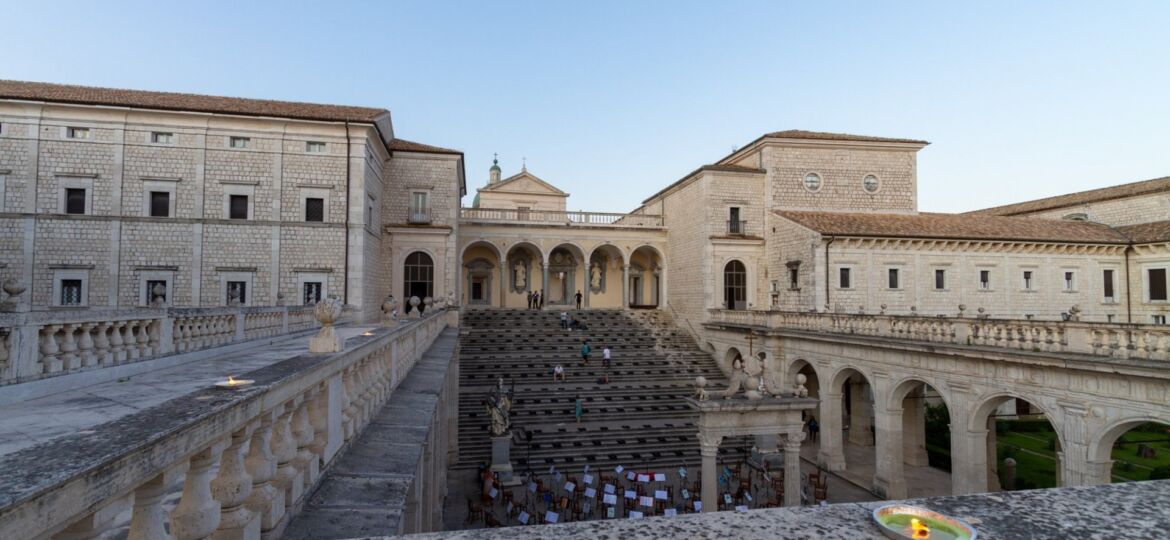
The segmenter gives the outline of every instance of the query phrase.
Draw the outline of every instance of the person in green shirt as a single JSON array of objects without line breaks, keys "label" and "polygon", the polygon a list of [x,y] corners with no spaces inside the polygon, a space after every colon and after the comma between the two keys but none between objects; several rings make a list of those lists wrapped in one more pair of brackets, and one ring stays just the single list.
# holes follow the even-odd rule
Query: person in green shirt
[{"label": "person in green shirt", "polygon": [[579,424],[583,415],[583,401],[578,394],[575,399],[575,414],[576,422]]},{"label": "person in green shirt", "polygon": [[587,364],[589,359],[589,355],[591,351],[590,347],[587,341],[583,341],[583,345],[581,349],[581,354],[583,361],[583,363]]}]

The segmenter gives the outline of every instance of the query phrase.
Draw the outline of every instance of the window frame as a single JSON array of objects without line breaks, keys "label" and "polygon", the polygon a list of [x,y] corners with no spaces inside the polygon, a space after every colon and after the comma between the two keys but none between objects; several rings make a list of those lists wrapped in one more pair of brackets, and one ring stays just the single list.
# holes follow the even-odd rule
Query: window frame
[{"label": "window frame", "polygon": [[[328,143],[321,141],[305,141],[305,153],[310,154],[324,154],[328,153]],[[318,144],[320,149],[314,149],[318,147]]]},{"label": "window frame", "polygon": [[254,305],[255,294],[257,291],[255,287],[255,276],[254,272],[224,272],[220,274],[220,297],[224,303],[224,307],[228,305],[228,284],[234,282],[244,282],[245,284],[243,299],[239,305],[242,306],[250,306]]},{"label": "window frame", "polygon": [[[824,188],[824,179],[823,175],[815,171],[807,171],[800,179],[801,186],[807,191],[811,193],[818,193]],[[808,181],[810,176],[816,177],[816,187],[809,187]]]},{"label": "window frame", "polygon": [[252,141],[251,137],[245,136],[228,136],[227,145],[229,149],[239,150],[244,149],[252,149]]},{"label": "window frame", "polygon": [[837,288],[840,290],[849,290],[853,289],[852,284],[852,266],[838,266],[838,283]]},{"label": "window frame", "polygon": [[[412,296],[411,292],[413,283],[426,283],[426,295],[420,296],[420,300],[428,296],[434,298],[435,286],[435,273],[436,269],[435,258],[424,250],[413,250],[403,258],[402,267],[403,298],[408,299]],[[418,255],[430,264],[422,264],[422,260],[412,263],[412,257]],[[429,277],[423,279],[419,272],[428,273]]]},{"label": "window frame", "polygon": [[152,215],[152,203],[151,192],[165,192],[169,194],[168,209],[168,217],[176,217],[177,179],[156,179],[152,178],[143,180],[143,211],[142,215],[146,217],[162,217]]},{"label": "window frame", "polygon": [[[1170,275],[1166,267],[1158,266],[1160,267],[1147,267],[1143,273],[1144,297],[1147,303],[1166,303],[1170,297],[1170,287],[1167,286],[1167,276]],[[1153,272],[1161,272],[1161,298],[1154,298],[1153,294],[1154,290],[1152,286],[1154,279]]]},{"label": "window frame", "polygon": [[1039,290],[1035,286],[1036,273],[1035,270],[1021,270],[1021,291],[1027,292]]},{"label": "window frame", "polygon": [[1075,293],[1078,291],[1077,284],[1077,270],[1061,269],[1062,285],[1062,291],[1066,293]]},{"label": "window frame", "polygon": [[321,223],[329,222],[330,216],[329,202],[332,189],[326,188],[313,188],[301,187],[299,193],[298,199],[299,205],[299,220],[306,222],[311,222],[307,219],[308,199],[322,199],[322,218]]},{"label": "window frame", "polygon": [[[868,173],[862,176],[861,185],[864,193],[871,195],[875,195],[881,191],[882,183],[880,177],[873,173]],[[873,177],[874,181],[874,189],[870,190],[866,184],[866,180]]]},{"label": "window frame", "polygon": [[[68,215],[94,215],[93,206],[93,178],[75,177],[64,176],[57,178],[59,199],[58,203],[58,213]],[[72,214],[67,212],[68,200],[68,190],[73,189],[80,189],[85,191],[84,203],[85,207],[83,212],[79,214]]]},{"label": "window frame", "polygon": [[144,306],[151,306],[151,294],[149,288],[149,283],[156,281],[164,282],[164,286],[166,287],[165,302],[168,306],[174,305],[174,278],[175,272],[164,270],[156,270],[152,271],[143,271],[139,273],[139,292],[138,297],[139,305]]},{"label": "window frame", "polygon": [[1102,303],[1117,303],[1116,295],[1117,289],[1116,277],[1117,273],[1115,268],[1102,268]]},{"label": "window frame", "polygon": [[[149,143],[155,145],[175,145],[175,132],[152,131],[149,135]],[[162,140],[164,138],[167,140]]]},{"label": "window frame", "polygon": [[[243,220],[251,220],[255,219],[255,185],[224,184],[223,186],[223,219],[232,220],[231,215],[231,196],[247,196],[247,217]],[[241,219],[234,219],[234,221],[241,221]]]},{"label": "window frame", "polygon": [[[722,273],[722,304],[726,310],[745,310],[749,308],[748,286],[749,280],[747,264],[738,259],[730,259],[723,264]],[[741,300],[743,304],[743,309],[736,309],[735,304]],[[742,301],[738,295],[732,291],[742,291]],[[729,283],[729,276],[736,278]],[[731,267],[738,264],[737,268]]]},{"label": "window frame", "polygon": [[64,138],[74,140],[92,140],[92,135],[93,133],[91,128],[82,126],[65,126]]},{"label": "window frame", "polygon": [[[979,286],[978,291],[993,291],[992,282],[992,270],[985,268],[978,269]],[[986,274],[986,281],[983,279]]]},{"label": "window frame", "polygon": [[900,267],[887,267],[887,290],[902,290],[901,283]]},{"label": "window frame", "polygon": [[[76,309],[89,307],[89,271],[82,269],[58,269],[53,271],[52,294],[50,306],[56,308]],[[66,280],[71,281],[80,281],[80,304],[65,304],[61,303],[64,284]]]},{"label": "window frame", "polygon": [[933,291],[947,291],[946,283],[947,281],[945,268],[935,268],[933,273],[934,277],[933,286]]},{"label": "window frame", "polygon": [[328,298],[329,292],[328,273],[320,272],[297,272],[297,301],[301,303],[297,305],[304,305],[304,290],[306,283],[321,283],[320,300]]}]

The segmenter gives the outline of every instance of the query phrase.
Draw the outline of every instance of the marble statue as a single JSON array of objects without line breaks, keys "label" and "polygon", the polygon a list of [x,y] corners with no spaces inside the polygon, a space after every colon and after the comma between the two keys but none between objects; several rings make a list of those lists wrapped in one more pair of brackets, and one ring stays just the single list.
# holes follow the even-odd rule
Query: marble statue
[{"label": "marble statue", "polygon": [[742,389],[749,389],[750,385],[742,358],[736,357],[732,363],[732,373],[731,373],[728,387],[723,393],[724,399],[728,399],[736,395]]},{"label": "marble statue", "polygon": [[490,417],[490,432],[493,437],[499,437],[507,435],[510,431],[510,412],[513,402],[514,388],[505,390],[503,378],[499,378],[497,385],[484,401],[485,407]]},{"label": "marble statue", "polygon": [[524,289],[527,285],[527,271],[523,263],[517,262],[514,267],[515,277],[515,287],[518,289]]},{"label": "marble statue", "polygon": [[591,270],[591,285],[592,289],[596,290],[600,290],[601,286],[601,267],[598,263],[594,263]]}]

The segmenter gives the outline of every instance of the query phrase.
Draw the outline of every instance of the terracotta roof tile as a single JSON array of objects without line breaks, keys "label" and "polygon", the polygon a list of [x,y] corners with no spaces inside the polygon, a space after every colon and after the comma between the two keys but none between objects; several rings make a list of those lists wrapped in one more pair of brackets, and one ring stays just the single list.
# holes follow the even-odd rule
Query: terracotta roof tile
[{"label": "terracotta roof tile", "polygon": [[1154,179],[1051,197],[968,212],[968,215],[979,214],[1007,216],[1024,214],[1122,198],[1166,191],[1170,191],[1170,177],[1163,177]]},{"label": "terracotta roof tile", "polygon": [[1134,243],[1148,243],[1170,241],[1170,220],[1116,227],[1116,230],[1128,237]]},{"label": "terracotta roof tile", "polygon": [[880,142],[900,143],[923,144],[930,144],[926,141],[912,139],[879,137],[837,133],[808,131],[804,130],[786,130],[768,133],[763,137],[772,138],[780,138],[839,141]]},{"label": "terracotta roof tile", "polygon": [[461,151],[434,146],[407,140],[395,138],[389,145],[391,150],[398,151],[428,153],[450,154],[463,155]]},{"label": "terracotta roof tile", "polygon": [[1126,244],[1128,238],[1109,226],[1091,222],[951,214],[922,213],[916,215],[894,214],[846,213],[803,211],[775,211],[776,214],[825,235],[910,238],[1031,241],[1045,242]]},{"label": "terracotta roof tile", "polygon": [[677,186],[701,172],[705,171],[750,173],[763,174],[767,171],[763,169],[729,164],[711,164],[709,165],[704,165],[685,175],[683,177],[663,188],[643,201],[644,204]]},{"label": "terracotta roof tile", "polygon": [[81,86],[6,80],[0,80],[0,99],[13,99],[89,105],[99,105],[175,111],[190,111],[212,113],[287,118],[322,121],[345,121],[365,123],[372,123],[390,114],[387,109],[241,98]]}]

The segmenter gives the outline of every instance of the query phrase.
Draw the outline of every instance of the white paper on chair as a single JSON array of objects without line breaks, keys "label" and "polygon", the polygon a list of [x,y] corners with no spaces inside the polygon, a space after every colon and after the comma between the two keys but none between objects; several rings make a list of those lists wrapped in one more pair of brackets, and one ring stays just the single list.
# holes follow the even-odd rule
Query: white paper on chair
[{"label": "white paper on chair", "polygon": [[663,473],[656,473],[654,476],[654,481],[661,482],[666,481],[666,475]]},{"label": "white paper on chair", "polygon": [[513,504],[510,500],[509,502],[506,509],[506,513],[510,514],[513,508]]},{"label": "white paper on chair", "polygon": [[572,482],[567,482],[564,487],[566,491],[572,493],[575,489],[575,484]]},{"label": "white paper on chair", "polygon": [[732,497],[728,494],[724,493],[724,500],[726,504],[731,504],[732,502]]},{"label": "white paper on chair", "polygon": [[608,494],[614,494],[616,493],[616,489],[614,485],[610,484],[606,484],[604,488],[604,492]]},{"label": "white paper on chair", "polygon": [[584,474],[583,480],[585,484],[592,484],[594,479],[595,478],[591,475],[586,474],[585,476]]},{"label": "white paper on chair", "polygon": [[537,492],[537,484],[530,482],[528,486],[529,491],[533,493]]},{"label": "white paper on chair", "polygon": [[666,500],[668,499],[667,492],[664,490],[656,490],[655,493],[655,499],[662,500]]},{"label": "white paper on chair", "polygon": [[736,506],[735,507],[735,511],[738,512],[747,512],[749,508],[745,505],[738,505]]},{"label": "white paper on chair", "polygon": [[615,508],[612,506],[607,508],[607,518],[611,519],[615,517]]},{"label": "white paper on chair", "polygon": [[545,521],[548,523],[556,523],[559,518],[559,514],[551,511],[547,511],[545,517]]},{"label": "white paper on chair", "polygon": [[590,498],[595,498],[596,496],[596,491],[594,488],[590,487],[585,489],[585,497]]},{"label": "white paper on chair", "polygon": [[700,500],[696,500],[695,502],[694,500],[694,507],[695,511],[701,512],[702,510],[702,503]]},{"label": "white paper on chair", "polygon": [[629,516],[630,519],[638,519],[643,518],[643,513],[639,511],[630,511]]},{"label": "white paper on chair", "polygon": [[518,516],[518,521],[523,524],[527,524],[530,518],[529,514],[523,511],[522,510]]},{"label": "white paper on chair", "polygon": [[632,471],[631,471],[627,473],[627,480],[632,481],[636,480],[637,474]]},{"label": "white paper on chair", "polygon": [[746,499],[748,502],[752,502],[753,500],[752,495],[751,497],[750,493],[745,492],[744,495]]},{"label": "white paper on chair", "polygon": [[645,483],[650,482],[650,475],[646,474],[640,474],[638,475],[637,476],[637,481]]},{"label": "white paper on chair", "polygon": [[637,494],[632,490],[625,490],[624,494],[624,498],[629,499],[635,499],[637,498]]},{"label": "white paper on chair", "polygon": [[615,472],[621,474],[619,473],[623,472],[624,468],[622,465],[618,465],[615,469]]},{"label": "white paper on chair", "polygon": [[689,499],[690,495],[689,491],[688,490],[684,488],[681,492],[682,496],[684,500]]},{"label": "white paper on chair", "polygon": [[602,501],[606,504],[615,505],[617,504],[617,500],[616,495],[612,494],[605,494]]},{"label": "white paper on chair", "polygon": [[676,517],[677,515],[677,510],[674,508],[669,508],[665,509],[664,514],[667,517]]},{"label": "white paper on chair", "polygon": [[492,488],[489,492],[489,497],[493,499],[497,497],[499,493],[497,489],[496,488]]},{"label": "white paper on chair", "polygon": [[652,507],[654,503],[653,498],[646,496],[642,496],[639,500],[640,506],[648,507]]},{"label": "white paper on chair", "polygon": [[678,470],[680,478],[685,478],[687,472],[685,468],[680,467]]}]

